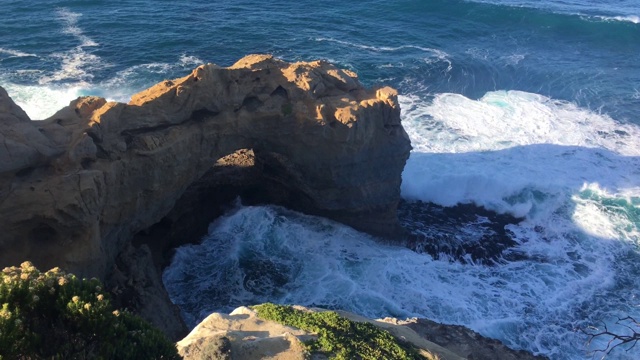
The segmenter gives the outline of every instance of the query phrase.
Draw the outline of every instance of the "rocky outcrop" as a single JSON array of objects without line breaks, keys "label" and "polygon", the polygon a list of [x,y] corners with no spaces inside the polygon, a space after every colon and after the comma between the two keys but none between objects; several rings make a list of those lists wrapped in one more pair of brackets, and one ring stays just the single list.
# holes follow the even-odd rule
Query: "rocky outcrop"
[{"label": "rocky outcrop", "polygon": [[523,350],[513,350],[506,346],[498,340],[487,338],[463,326],[441,324],[427,319],[414,319],[401,321],[393,319],[385,319],[387,320],[408,327],[424,338],[440,345],[466,358],[476,360],[491,360],[495,359],[508,360],[543,360],[549,358],[539,355],[537,356]]},{"label": "rocky outcrop", "polygon": [[[213,313],[195,327],[189,335],[177,343],[178,350],[185,360],[194,359],[305,359],[305,351],[300,343],[314,338],[316,334],[310,333],[293,327],[285,326],[273,321],[260,319],[254,310],[246,307],[239,307],[229,314]],[[546,358],[534,356],[527,352],[511,350],[496,340],[489,339],[461,326],[444,325],[421,319],[400,320],[393,318],[373,320],[345,311],[337,311],[339,315],[355,322],[368,322],[388,331],[397,338],[407,342],[419,350],[425,359],[455,360],[471,359],[478,360],[498,359],[541,360]],[[327,311],[322,309],[293,306],[304,311]],[[315,359],[323,358],[317,354],[313,354]]]},{"label": "rocky outcrop", "polygon": [[[254,310],[246,307],[239,307],[229,314],[215,313],[210,315],[193,329],[189,335],[177,343],[178,350],[185,360],[206,358],[215,359],[241,359],[246,360],[257,359],[305,359],[309,357],[303,345],[304,341],[315,340],[317,334],[308,332],[297,328],[283,325],[274,321],[261,319]],[[463,358],[436,344],[423,339],[412,330],[404,326],[391,324],[383,321],[373,321],[348,312],[340,311],[340,315],[350,320],[358,322],[369,322],[389,332],[396,337],[413,345],[427,359],[456,360],[463,360]],[[295,306],[297,309],[310,312],[327,311],[323,309]],[[315,352],[311,358],[318,359],[327,359],[321,354]]]},{"label": "rocky outcrop", "polygon": [[210,315],[191,331],[189,335],[177,343],[178,350],[185,360],[192,359],[215,359],[219,360],[228,359],[258,360],[267,358],[274,359],[304,360],[306,358],[303,342],[314,338],[313,334],[291,327],[279,324],[275,322],[259,319],[254,311],[246,307],[239,307],[229,314],[215,313]]},{"label": "rocky outcrop", "polygon": [[[116,294],[123,294],[124,302],[143,309],[145,293],[158,293],[157,261],[148,261],[157,267],[153,272],[139,267],[136,255],[151,260],[156,254],[154,238],[143,234],[168,219],[175,219],[185,212],[174,211],[174,217],[168,216],[185,195],[197,199],[204,188],[215,198],[209,179],[220,179],[212,174],[214,164],[220,159],[239,150],[251,151],[254,167],[254,196],[305,212],[325,216],[374,234],[391,236],[399,230],[396,213],[401,173],[410,150],[410,142],[400,123],[396,92],[388,87],[372,90],[363,89],[355,74],[321,61],[290,64],[265,55],[246,56],[228,69],[211,64],[200,66],[184,78],[164,82],[133,96],[129,104],[111,102],[95,97],[80,98],[45,121],[32,121],[0,88],[0,266],[14,265],[29,260],[41,268],[59,266],[81,275],[108,279]],[[152,313],[169,318],[174,311],[168,309],[164,312],[157,308]],[[132,243],[133,235],[141,233],[140,241]],[[165,329],[176,335],[181,329]]]}]

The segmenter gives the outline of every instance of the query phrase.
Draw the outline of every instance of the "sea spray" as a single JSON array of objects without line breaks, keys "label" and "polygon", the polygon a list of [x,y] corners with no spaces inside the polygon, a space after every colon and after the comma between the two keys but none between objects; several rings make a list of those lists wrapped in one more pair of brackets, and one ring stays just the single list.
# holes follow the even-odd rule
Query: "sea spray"
[{"label": "sea spray", "polygon": [[[340,289],[359,288],[359,281],[369,282],[383,298],[377,302],[357,291],[334,304],[351,306],[356,312],[374,308],[385,314],[423,314],[440,320],[463,323],[515,346],[547,354],[555,359],[591,358],[579,328],[613,322],[619,317],[638,312],[638,198],[639,194],[637,136],[640,72],[640,51],[637,0],[601,2],[588,0],[562,1],[499,0],[477,1],[438,0],[417,2],[257,2],[250,0],[216,6],[196,1],[182,3],[141,0],[123,7],[120,2],[54,2],[49,7],[30,0],[4,2],[0,33],[0,83],[34,120],[46,118],[78,95],[97,95],[124,102],[134,93],[163,80],[187,75],[201,60],[227,66],[248,53],[271,53],[288,61],[326,59],[357,72],[362,83],[392,85],[400,90],[404,121],[415,148],[404,173],[403,194],[410,201],[422,199],[445,204],[474,203],[504,214],[508,213],[524,217],[524,221],[507,225],[505,232],[518,244],[504,251],[508,261],[489,266],[455,261],[443,255],[435,262],[429,255],[385,249],[402,266],[407,258],[421,266],[406,267],[387,282],[381,272],[372,271],[378,278],[342,274],[336,264],[349,263],[380,248],[370,238],[333,223],[308,235],[323,244],[365,238],[348,256],[326,250],[323,254],[345,260],[328,260],[317,255],[319,265],[335,264],[334,283]],[[240,278],[214,269],[204,283],[183,290],[190,296],[210,287],[242,304],[254,298],[250,291],[280,299],[301,270],[295,261],[260,261],[254,272],[249,267],[260,259],[261,250],[243,258],[242,266],[250,274]],[[288,212],[267,207],[245,221],[234,220],[239,228],[226,234],[213,230],[218,238],[211,251],[241,243],[243,225],[252,228],[269,213],[281,214],[276,222],[295,226],[297,239],[309,223]],[[466,222],[463,230],[452,226],[443,236],[470,242],[489,233]],[[308,287],[304,297],[333,304],[319,295],[337,290]],[[398,289],[415,295],[416,302],[385,298]],[[420,298],[412,286],[430,288],[439,298]],[[637,351],[612,353],[610,359],[638,358]],[[240,283],[237,292],[226,293],[225,283]],[[201,309],[215,309],[203,296]]]},{"label": "sea spray", "polygon": [[[584,338],[576,329],[599,320],[601,316],[628,309],[624,300],[608,300],[608,312],[599,308],[603,296],[613,293],[619,285],[616,273],[630,271],[616,260],[630,251],[625,244],[586,236],[576,229],[549,229],[540,234],[531,223],[513,229],[520,243],[515,250],[527,253],[529,259],[487,266],[439,260],[399,247],[381,245],[369,236],[325,219],[301,215],[278,207],[240,207],[213,223],[202,244],[179,247],[170,267],[164,273],[163,280],[173,301],[180,306],[189,324],[193,325],[213,311],[228,311],[239,305],[259,303],[267,301],[344,309],[368,316],[425,317],[441,322],[465,325],[487,336],[498,338],[513,347],[556,356],[563,354],[570,358],[580,358],[585,353]],[[558,230],[564,237],[544,240],[544,236],[553,236]]]},{"label": "sea spray", "polygon": [[[500,339],[508,345],[557,358],[584,358],[590,349],[580,329],[627,314],[637,315],[632,300],[638,291],[637,266],[627,258],[636,256],[638,213],[637,173],[628,172],[638,166],[638,149],[636,125],[624,125],[571,104],[528,93],[498,91],[476,101],[453,95],[441,95],[430,102],[411,97],[400,97],[405,112],[403,121],[415,148],[403,176],[403,196],[448,205],[468,202],[523,217],[524,221],[505,225],[514,243],[507,256],[492,265],[455,261],[454,257],[441,256],[437,261],[428,255],[377,243],[370,237],[330,221],[298,214],[276,207],[240,207],[214,223],[202,244],[179,248],[173,262],[163,277],[172,299],[179,304],[192,324],[212,311],[225,311],[237,305],[270,301],[341,308],[368,316],[417,316],[470,327],[484,335]],[[447,228],[445,235],[473,241],[483,234],[480,224],[467,223]],[[622,289],[630,298],[616,296]]]}]

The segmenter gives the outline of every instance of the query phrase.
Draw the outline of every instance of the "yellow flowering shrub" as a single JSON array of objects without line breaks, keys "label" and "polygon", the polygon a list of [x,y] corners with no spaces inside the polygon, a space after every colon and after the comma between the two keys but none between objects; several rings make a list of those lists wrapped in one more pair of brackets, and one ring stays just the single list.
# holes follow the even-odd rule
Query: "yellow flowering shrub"
[{"label": "yellow flowering shrub", "polygon": [[0,274],[0,360],[17,359],[179,359],[175,346],[159,331],[140,318],[125,311],[120,311],[112,307],[108,294],[103,291],[101,283],[96,279],[80,279],[57,268],[42,273],[29,262],[25,262],[19,267],[4,268]]}]

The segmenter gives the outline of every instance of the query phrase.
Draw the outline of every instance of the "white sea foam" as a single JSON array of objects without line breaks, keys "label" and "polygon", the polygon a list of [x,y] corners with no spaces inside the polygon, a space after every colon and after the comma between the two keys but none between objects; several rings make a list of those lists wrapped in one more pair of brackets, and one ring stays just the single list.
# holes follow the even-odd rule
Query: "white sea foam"
[{"label": "white sea foam", "polygon": [[640,16],[636,15],[629,15],[625,16],[596,16],[596,18],[607,21],[613,21],[630,22],[636,24],[640,24]]},{"label": "white sea foam", "polygon": [[0,49],[0,60],[4,58],[23,57],[37,57],[37,54],[27,53],[16,50],[1,48]]},{"label": "white sea foam", "polygon": [[[82,59],[78,59],[75,66],[63,66],[62,70],[51,76],[43,75],[43,70],[17,70],[18,74],[39,80],[40,85],[28,85],[16,84],[10,81],[7,76],[0,78],[0,85],[4,87],[15,102],[23,108],[32,119],[41,120],[50,116],[73,100],[80,96],[92,95],[105,97],[110,101],[128,102],[132,95],[175,73],[183,74],[204,62],[194,56],[183,54],[173,63],[152,63],[136,65],[116,73],[112,78],[95,84],[90,82],[80,81],[57,83],[53,80],[73,79],[77,80],[92,78],[92,74],[85,72],[93,68],[85,68],[86,62]],[[81,57],[88,54],[80,52],[76,54]],[[67,56],[73,53],[68,51]]]},{"label": "white sea foam", "polygon": [[137,88],[137,91],[142,90],[146,86],[150,85],[148,79],[162,74],[166,74],[171,71],[171,70],[174,65],[167,63],[149,63],[132,66],[118,72],[113,77],[105,82],[105,86],[109,88],[114,88],[123,87],[129,89],[124,92],[131,94],[136,93],[136,91],[129,90],[133,88]]},{"label": "white sea foam", "polygon": [[497,59],[493,59],[491,54],[489,50],[482,48],[477,47],[468,48],[468,49],[464,52],[472,58],[483,61],[492,60],[498,60],[506,65],[514,66],[519,64],[523,60],[526,58],[527,54],[516,53],[509,55],[501,56]]},{"label": "white sea foam", "polygon": [[[455,153],[477,151],[498,150],[516,146],[536,144],[551,144],[605,149],[626,156],[640,156],[640,144],[636,140],[640,134],[640,128],[634,125],[620,124],[606,115],[581,108],[570,102],[555,100],[541,95],[517,91],[494,91],[477,100],[470,99],[458,94],[439,94],[430,103],[416,96],[401,96],[401,106],[403,110],[405,125],[418,152]],[[447,137],[447,141],[427,141],[436,136]]]},{"label": "white sea foam", "polygon": [[68,105],[70,101],[82,95],[83,88],[71,86],[55,86],[21,85],[9,83],[0,83],[0,85],[6,89],[10,96],[29,116],[33,120],[42,120],[49,117],[59,110],[63,107]]},{"label": "white sea foam", "polygon": [[600,15],[587,15],[598,13],[607,13],[611,11],[612,7],[606,2],[590,1],[558,1],[554,2],[533,0],[468,0],[468,2],[478,3],[482,3],[512,7],[538,9],[566,15],[579,16],[586,20],[591,20],[595,19],[609,21],[618,21],[629,22],[637,24],[640,23],[640,17],[636,14],[628,14],[628,13],[637,11],[637,3],[630,1],[626,4],[622,1],[618,1],[614,8],[621,12],[626,12],[627,15],[608,16]]},{"label": "white sea foam", "polygon": [[[452,94],[441,94],[429,100],[414,96],[400,96],[404,125],[415,147],[403,174],[402,195],[408,198],[432,201],[446,206],[471,201],[498,211],[510,212],[525,218],[521,223],[507,226],[517,245],[509,251],[523,258],[489,267],[439,260],[401,248],[377,244],[368,236],[323,219],[305,216],[274,207],[242,207],[213,223],[203,244],[181,248],[163,277],[171,298],[184,310],[191,324],[214,310],[225,310],[243,304],[270,301],[344,308],[370,316],[421,316],[443,322],[466,325],[484,335],[500,339],[508,345],[547,355],[553,359],[582,359],[593,355],[590,351],[603,347],[608,339],[600,338],[586,346],[587,337],[578,330],[604,322],[611,329],[618,316],[640,316],[637,302],[640,297],[640,256],[636,250],[640,244],[638,209],[640,205],[640,131],[636,125],[620,124],[608,116],[536,94],[513,91],[498,91],[475,100]],[[639,352],[616,351],[609,357],[619,359],[637,359]],[[452,236],[473,238],[472,227]]]},{"label": "white sea foam", "polygon": [[51,57],[61,59],[61,68],[50,75],[44,76],[39,79],[39,83],[43,85],[54,82],[58,82],[66,80],[87,84],[93,77],[92,71],[96,68],[101,59],[98,56],[85,52],[82,47],[76,47],[75,49],[62,53],[55,53],[50,55]]},{"label": "white sea foam", "polygon": [[312,39],[319,42],[330,42],[350,47],[376,52],[395,52],[403,50],[415,50],[429,54],[430,55],[422,60],[428,63],[432,63],[436,61],[441,61],[447,63],[448,67],[447,71],[450,71],[452,67],[452,63],[449,59],[449,54],[441,50],[415,45],[403,45],[394,47],[384,46],[377,46],[354,43],[352,42],[330,38],[319,37]]},{"label": "white sea foam", "polygon": [[86,47],[98,46],[99,44],[92,39],[85,35],[82,29],[78,25],[78,20],[82,15],[78,13],[75,13],[63,8],[57,11],[58,19],[66,23],[63,33],[70,34],[74,36],[81,41],[81,46]]},{"label": "white sea foam", "polygon": [[506,56],[502,57],[502,60],[508,65],[517,65],[523,60],[526,58],[526,54],[512,54],[514,55]]},{"label": "white sea foam", "polygon": [[[617,123],[607,116],[594,113],[569,103],[550,99],[540,95],[514,91],[504,92],[490,92],[477,101],[455,94],[440,94],[429,103],[416,97],[400,97],[405,126],[413,143],[414,151],[408,162],[403,175],[402,194],[407,198],[431,201],[448,206],[462,202],[474,202],[492,209],[523,215],[539,207],[541,201],[551,201],[551,195],[571,194],[577,191],[586,183],[596,183],[608,191],[618,193],[640,185],[640,141],[640,128],[634,125]],[[548,195],[543,199],[535,196],[537,190]]]},{"label": "white sea foam", "polygon": [[[106,66],[99,57],[88,52],[86,48],[99,46],[96,42],[84,34],[78,23],[81,14],[72,12],[67,9],[63,8],[56,11],[57,19],[63,23],[62,33],[72,35],[80,43],[66,52],[57,52],[47,56],[60,62],[60,68],[52,72],[47,72],[40,70],[19,70],[15,72],[22,77],[33,78],[40,85],[32,85],[16,84],[10,81],[9,76],[5,75],[0,81],[15,102],[23,108],[32,119],[39,120],[49,117],[72,100],[79,96],[94,92],[95,87],[90,83],[93,78],[93,72]],[[6,54],[23,57],[36,55],[2,49]]]},{"label": "white sea foam", "polygon": [[182,66],[196,66],[204,64],[204,62],[200,59],[194,56],[190,55],[182,54],[180,57],[179,61]]},{"label": "white sea foam", "polygon": [[[343,308],[371,316],[421,316],[447,323],[462,324],[513,347],[522,348],[557,359],[580,359],[594,355],[590,351],[606,346],[608,339],[598,338],[589,346],[580,330],[604,321],[611,329],[618,316],[640,315],[632,301],[640,296],[637,272],[638,254],[632,250],[640,244],[636,211],[640,203],[639,129],[634,125],[619,124],[610,117],[538,95],[519,92],[491,92],[478,101],[447,93],[428,101],[415,96],[401,97],[403,121],[415,148],[403,172],[403,196],[448,205],[472,201],[496,210],[512,212],[525,218],[522,223],[508,227],[518,245],[510,251],[524,255],[525,260],[502,263],[492,267],[437,260],[407,250],[376,244],[369,237],[326,220],[304,216],[273,207],[244,207],[213,224],[204,244],[180,249],[163,278],[173,300],[185,310],[192,323],[211,312],[244,303],[271,301]],[[616,351],[609,357],[619,359],[636,359],[639,352]],[[460,232],[455,237],[474,236]]]},{"label": "white sea foam", "polygon": [[111,78],[102,83],[101,87],[109,90],[109,95],[117,101],[128,102],[132,95],[149,87],[167,76],[183,76],[198,66],[204,64],[202,60],[194,56],[182,54],[175,63],[161,63],[157,62],[135,65],[118,72]]},{"label": "white sea foam", "polygon": [[323,42],[331,42],[352,47],[368,50],[380,52],[381,51],[387,52],[391,52],[400,50],[405,49],[414,49],[419,50],[425,52],[436,54],[445,57],[449,55],[446,52],[436,49],[414,45],[403,45],[394,47],[382,46],[377,46],[360,44],[332,38],[325,38],[322,37],[313,39],[316,41]]},{"label": "white sea foam", "polygon": [[489,59],[489,51],[486,49],[475,47],[473,47],[466,50],[465,53],[476,59],[485,60]]},{"label": "white sea foam", "polygon": [[82,15],[63,8],[57,11],[57,18],[64,23],[63,33],[73,35],[80,44],[67,51],[54,53],[49,56],[61,61],[61,68],[49,75],[44,76],[39,79],[39,83],[42,85],[54,82],[69,81],[81,83],[86,85],[93,77],[93,71],[109,65],[103,63],[101,58],[88,52],[86,48],[99,46],[99,44],[84,34],[82,30],[78,25],[78,20]]},{"label": "white sea foam", "polygon": [[[610,329],[618,316],[640,315],[633,302],[640,297],[638,276],[640,257],[634,250],[640,245],[638,210],[640,199],[639,129],[634,125],[619,124],[610,117],[538,95],[519,92],[493,92],[476,101],[448,93],[427,101],[414,96],[399,98],[404,111],[403,121],[415,147],[403,174],[403,196],[447,205],[472,201],[499,211],[509,211],[525,218],[524,222],[508,227],[518,245],[510,251],[524,255],[524,260],[508,262],[491,267],[437,260],[407,250],[376,244],[369,237],[332,222],[271,207],[243,207],[214,223],[204,244],[180,249],[163,278],[174,301],[181,305],[192,323],[211,312],[240,304],[271,301],[343,308],[372,316],[422,316],[448,323],[462,324],[516,348],[523,348],[558,359],[582,359],[609,339],[597,339],[588,347],[585,336],[577,330],[604,321]],[[614,351],[613,359],[635,359],[639,352]],[[461,231],[453,236],[472,236]]]},{"label": "white sea foam", "polygon": [[[545,283],[531,291],[538,295],[546,286],[568,276],[576,278],[557,288],[537,306],[555,316],[574,318],[563,325],[562,321],[537,314],[544,323],[545,335],[522,337],[544,353],[556,358],[580,358],[588,355],[565,349],[551,338],[568,340],[576,348],[579,343],[571,329],[604,321],[611,328],[617,316],[637,315],[637,270],[626,256],[638,256],[634,250],[640,245],[638,209],[640,204],[640,128],[632,124],[622,124],[605,115],[535,94],[512,91],[490,92],[477,101],[455,94],[441,94],[428,101],[413,96],[400,98],[404,113],[404,124],[412,140],[414,149],[403,174],[402,194],[407,198],[431,201],[445,205],[467,202],[474,202],[494,210],[510,212],[526,218],[525,222],[509,227],[520,246],[516,250],[545,261],[525,270],[538,276]],[[510,335],[497,332],[490,321],[489,328],[478,327],[485,334],[502,338]],[[589,312],[579,308],[570,298],[585,295],[577,301],[593,307]],[[612,357],[635,359],[639,354],[618,352]],[[598,338],[591,349],[606,346],[606,340]],[[517,277],[508,281],[517,283],[524,273],[518,272]],[[524,317],[514,316],[520,322]]]},{"label": "white sea foam", "polygon": [[[23,76],[36,77],[37,85],[25,85],[12,83],[5,75],[2,83],[12,97],[27,113],[33,119],[40,120],[48,117],[77,97],[85,95],[94,95],[103,96],[115,101],[128,102],[131,95],[153,84],[160,74],[167,74],[178,69],[189,69],[202,63],[201,59],[185,54],[181,55],[177,62],[173,64],[165,63],[156,63],[139,65],[117,73],[114,78],[102,82],[98,84],[93,84],[94,72],[109,66],[103,62],[101,58],[89,52],[88,48],[100,46],[97,42],[85,35],[78,22],[82,15],[63,8],[56,11],[57,19],[63,23],[62,33],[73,35],[79,44],[67,51],[52,53],[49,57],[60,61],[60,69],[47,73],[41,70],[20,70],[16,72]],[[0,49],[0,53],[18,57],[35,56],[34,54],[29,54],[9,49]]]},{"label": "white sea foam", "polygon": [[525,238],[541,234],[530,224],[513,228],[522,243],[518,249],[537,258],[490,267],[431,260],[430,256],[415,253],[407,249],[378,244],[368,236],[327,220],[298,214],[274,207],[241,207],[210,226],[210,233],[202,244],[179,248],[163,278],[172,300],[185,311],[188,322],[192,325],[213,311],[226,311],[240,304],[250,304],[268,301],[323,306],[350,310],[368,316],[426,317],[447,323],[464,324],[487,336],[501,339],[511,346],[549,355],[553,358],[580,359],[586,354],[585,337],[574,329],[587,323],[580,313],[598,311],[598,303],[590,303],[597,294],[607,294],[616,284],[616,259],[623,250],[619,243],[602,241],[582,234],[575,227],[562,228],[567,223],[545,230],[543,236],[553,236],[557,232],[566,235],[547,241],[532,241]]}]

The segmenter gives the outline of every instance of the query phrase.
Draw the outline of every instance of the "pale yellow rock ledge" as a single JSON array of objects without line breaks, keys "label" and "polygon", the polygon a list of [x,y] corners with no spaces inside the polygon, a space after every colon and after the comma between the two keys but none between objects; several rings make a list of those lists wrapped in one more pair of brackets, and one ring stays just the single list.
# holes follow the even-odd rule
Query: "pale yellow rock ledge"
[{"label": "pale yellow rock ledge", "polygon": [[[252,360],[257,359],[292,360],[305,359],[305,351],[302,342],[314,338],[314,334],[295,328],[282,325],[273,321],[259,319],[255,311],[247,307],[240,307],[228,314],[214,313],[209,316],[193,329],[191,333],[177,344],[178,350],[185,360],[196,359],[233,359]],[[456,360],[461,360],[465,359],[446,349],[421,337],[414,330],[402,325],[402,321],[395,319],[371,320],[348,312],[336,311],[342,316],[354,321],[371,323],[416,346],[427,359]],[[296,308],[309,311],[326,311],[318,308],[308,309],[296,306]],[[324,359],[324,357],[315,355],[311,359]]]}]

